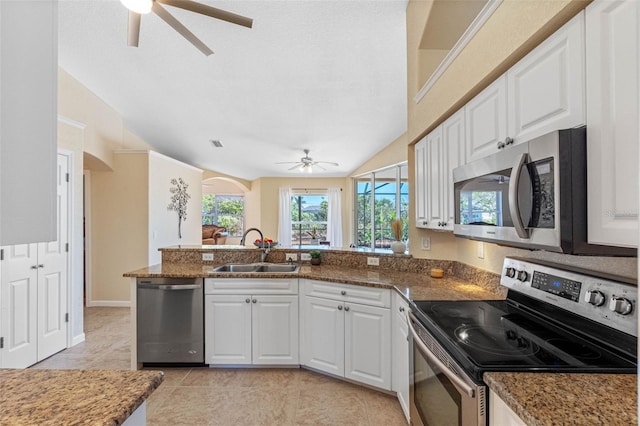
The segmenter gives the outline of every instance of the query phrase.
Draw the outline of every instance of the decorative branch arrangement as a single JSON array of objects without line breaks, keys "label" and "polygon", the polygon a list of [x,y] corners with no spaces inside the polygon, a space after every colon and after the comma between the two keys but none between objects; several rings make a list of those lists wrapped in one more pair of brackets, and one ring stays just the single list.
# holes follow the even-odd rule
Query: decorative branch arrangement
[{"label": "decorative branch arrangement", "polygon": [[176,211],[178,215],[178,231],[179,237],[181,240],[181,225],[182,221],[186,221],[187,215],[187,208],[188,200],[191,198],[187,191],[189,184],[185,182],[181,177],[177,179],[172,179],[170,182],[172,186],[169,190],[171,194],[171,202],[168,206],[168,211]]},{"label": "decorative branch arrangement", "polygon": [[392,229],[396,242],[397,241],[401,241],[402,237],[402,219],[394,219],[390,221]]}]

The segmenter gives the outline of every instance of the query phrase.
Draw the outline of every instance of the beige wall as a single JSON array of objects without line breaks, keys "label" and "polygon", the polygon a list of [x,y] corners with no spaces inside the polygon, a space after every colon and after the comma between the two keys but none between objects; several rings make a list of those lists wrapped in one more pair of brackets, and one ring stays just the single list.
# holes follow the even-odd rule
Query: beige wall
[{"label": "beige wall", "polygon": [[408,137],[407,133],[405,133],[397,138],[351,173],[351,176],[357,176],[361,174],[373,171],[392,165],[401,163],[407,161],[408,157]]},{"label": "beige wall", "polygon": [[[149,208],[148,227],[149,251],[148,264],[156,264],[161,263],[161,253],[157,250],[162,247],[177,245],[187,245],[202,244],[201,226],[202,222],[201,210],[202,188],[202,170],[201,170],[155,152],[150,152],[148,156],[149,163],[148,188],[149,186],[148,197]],[[178,238],[178,217],[176,212],[168,210],[171,194],[169,190],[171,186],[171,180],[181,178],[188,184],[187,192],[191,197],[187,204],[187,213],[186,220],[181,223],[181,230],[182,238]]]},{"label": "beige wall", "polygon": [[129,279],[122,276],[125,272],[143,267],[148,265],[148,251],[149,247],[148,232],[149,202],[148,173],[149,175],[148,156],[146,152],[113,155],[113,171],[91,172],[91,266],[91,298],[88,302],[98,305],[115,301],[126,301],[130,300]]}]

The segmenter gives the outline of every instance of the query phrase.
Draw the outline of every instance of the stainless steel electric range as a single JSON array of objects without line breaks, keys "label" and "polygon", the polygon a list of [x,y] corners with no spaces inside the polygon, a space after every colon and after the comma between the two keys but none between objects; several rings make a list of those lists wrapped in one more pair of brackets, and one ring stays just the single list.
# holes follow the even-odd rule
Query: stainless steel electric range
[{"label": "stainless steel electric range", "polygon": [[411,405],[412,424],[421,425],[487,425],[487,389],[482,380],[483,373],[489,371],[637,373],[637,287],[635,281],[591,271],[536,260],[507,257],[504,262],[500,283],[509,289],[505,301],[413,301],[409,316],[410,331],[413,335]]}]

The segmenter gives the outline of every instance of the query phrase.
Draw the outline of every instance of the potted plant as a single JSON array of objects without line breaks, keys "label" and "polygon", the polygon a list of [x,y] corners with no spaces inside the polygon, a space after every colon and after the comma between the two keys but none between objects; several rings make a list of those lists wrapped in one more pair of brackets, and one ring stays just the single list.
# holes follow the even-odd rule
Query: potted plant
[{"label": "potted plant", "polygon": [[316,245],[318,244],[319,234],[316,227],[314,227],[309,231],[307,231],[307,233],[311,238],[310,244],[312,245]]},{"label": "potted plant", "polygon": [[310,262],[313,265],[319,265],[321,262],[321,251],[319,250],[311,250],[309,253],[311,257]]},{"label": "potted plant", "polygon": [[391,248],[394,254],[404,254],[406,248],[405,244],[401,241],[402,235],[402,219],[397,218],[391,220],[391,225],[393,232],[395,241],[391,244]]}]

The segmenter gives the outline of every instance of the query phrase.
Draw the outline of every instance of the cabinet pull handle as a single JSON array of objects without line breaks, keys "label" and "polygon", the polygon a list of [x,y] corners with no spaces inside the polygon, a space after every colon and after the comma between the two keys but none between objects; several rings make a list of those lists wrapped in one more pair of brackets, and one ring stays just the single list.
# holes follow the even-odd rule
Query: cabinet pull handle
[{"label": "cabinet pull handle", "polygon": [[344,309],[346,310],[344,311],[348,311],[351,309],[347,306],[346,305]]},{"label": "cabinet pull handle", "polygon": [[44,268],[44,264],[38,264],[38,268]]},{"label": "cabinet pull handle", "polygon": [[343,308],[342,304],[341,306],[340,304],[338,307],[338,310],[342,310]]},{"label": "cabinet pull handle", "polygon": [[500,141],[498,141],[497,146],[498,149],[502,149],[506,146],[504,142]]},{"label": "cabinet pull handle", "polygon": [[251,302],[250,298],[249,298],[245,299],[246,304],[247,303],[250,303]]},{"label": "cabinet pull handle", "polygon": [[505,140],[505,145],[510,145],[514,143],[514,140],[512,138],[508,137]]},{"label": "cabinet pull handle", "polygon": [[252,301],[252,303],[255,303],[253,304],[257,303],[257,299],[254,298]]},{"label": "cabinet pull handle", "polygon": [[403,307],[399,307],[399,311],[402,312],[406,311],[405,310],[405,308]]},{"label": "cabinet pull handle", "polygon": [[346,291],[344,290],[342,290],[341,293],[341,295],[344,295],[342,296],[346,295]]},{"label": "cabinet pull handle", "polygon": [[29,268],[34,270],[39,268],[38,267],[37,265],[33,265]]}]

